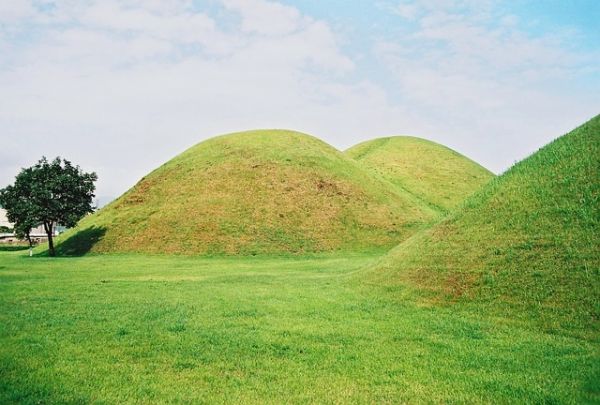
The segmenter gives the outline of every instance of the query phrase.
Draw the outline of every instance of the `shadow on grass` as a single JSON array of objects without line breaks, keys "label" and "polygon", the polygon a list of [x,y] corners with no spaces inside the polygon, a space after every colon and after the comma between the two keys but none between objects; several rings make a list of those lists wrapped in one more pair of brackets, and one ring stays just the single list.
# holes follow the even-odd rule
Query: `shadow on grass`
[{"label": "shadow on grass", "polygon": [[29,247],[30,246],[21,244],[17,245],[13,245],[7,244],[6,245],[0,244],[0,252],[8,252],[25,250],[29,248]]},{"label": "shadow on grass", "polygon": [[75,233],[66,239],[60,242],[60,243],[56,248],[56,252],[57,256],[82,256],[89,252],[92,248],[106,233],[106,228],[102,227],[96,227],[92,226],[92,227],[84,229]]}]

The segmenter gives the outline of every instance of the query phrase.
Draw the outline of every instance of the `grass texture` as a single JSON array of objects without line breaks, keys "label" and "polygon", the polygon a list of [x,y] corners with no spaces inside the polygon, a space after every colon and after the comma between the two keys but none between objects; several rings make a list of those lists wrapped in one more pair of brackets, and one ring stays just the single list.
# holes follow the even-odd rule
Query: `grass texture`
[{"label": "grass texture", "polygon": [[397,299],[410,288],[382,291],[362,287],[353,276],[378,257],[365,254],[332,254],[303,257],[249,257],[213,258],[180,256],[96,255],[74,258],[28,258],[25,252],[0,252],[0,404],[79,403],[245,403],[249,404],[310,403],[575,403],[598,401],[598,344],[579,337],[541,332],[525,324],[515,325],[500,319],[438,306],[425,306],[412,299]]},{"label": "grass texture", "polygon": [[396,285],[409,283],[429,292],[429,300],[469,302],[476,311],[485,311],[529,322],[534,319],[539,327],[548,332],[561,331],[598,337],[600,310],[600,115],[567,134],[557,139],[494,180],[471,198],[457,211],[435,226],[416,235],[394,249],[368,272],[364,279],[388,289]]},{"label": "grass texture", "polygon": [[439,212],[444,214],[457,207],[470,195],[479,189],[494,177],[492,173],[478,164],[458,153],[446,147],[430,141],[414,137],[404,136],[398,136],[377,139],[361,143],[345,151],[346,155],[358,161],[365,167],[381,176],[395,185],[398,189],[409,193],[422,202]]},{"label": "grass texture", "polygon": [[[79,228],[62,240],[63,253],[146,250],[150,252],[249,253],[257,256],[207,256],[111,254],[52,259],[40,255],[29,258],[26,251],[0,250],[0,403],[549,403],[600,403],[599,300],[600,294],[599,227],[600,117],[596,117],[497,177],[430,229],[417,231],[439,217],[445,206],[394,182],[387,173],[369,169],[315,139],[295,132],[269,136],[259,132],[216,138],[196,146],[155,171],[109,207],[83,221]],[[419,231],[382,257],[381,247]],[[301,255],[297,252],[342,249],[346,251]],[[326,213],[321,209],[324,202],[333,208]]]},{"label": "grass texture", "polygon": [[[279,130],[258,130],[216,137],[196,145],[152,172],[116,201],[83,221],[58,241],[58,254],[80,254],[88,252],[123,252],[245,255],[334,251],[365,251],[388,249],[439,219],[440,210],[413,190],[409,191],[392,184],[390,180],[316,138],[296,132]],[[421,153],[421,161],[449,157],[454,170],[436,178],[442,183],[454,176],[457,182],[463,182],[461,169],[469,179],[475,171],[481,180],[490,178],[490,174],[466,159],[444,148],[437,147],[434,152],[419,148],[407,152],[413,160]],[[465,188],[456,187],[452,198],[466,197],[476,182]],[[434,188],[440,185],[431,177],[425,188]],[[417,170],[413,164],[416,175],[420,176],[432,168],[427,167]]]}]

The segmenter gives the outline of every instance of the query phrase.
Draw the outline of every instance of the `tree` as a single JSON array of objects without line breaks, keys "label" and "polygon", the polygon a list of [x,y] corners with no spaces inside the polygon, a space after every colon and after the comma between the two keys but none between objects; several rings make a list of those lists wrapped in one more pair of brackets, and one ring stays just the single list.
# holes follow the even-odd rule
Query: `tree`
[{"label": "tree", "polygon": [[37,224],[30,220],[26,220],[14,226],[14,230],[15,236],[21,239],[27,239],[29,246],[29,255],[32,256],[33,242],[31,235],[31,231]]},{"label": "tree", "polygon": [[[16,236],[21,239],[28,239],[30,256],[32,255],[33,241],[31,238],[31,229],[38,225],[39,223],[36,219],[32,217],[29,205],[29,201],[21,200],[21,202],[18,206],[14,206],[11,210],[7,210],[7,218],[14,224],[13,231]],[[3,193],[0,189],[0,202],[3,202],[2,197]],[[6,201],[10,204],[10,201]]]},{"label": "tree", "polygon": [[93,212],[92,204],[95,188],[94,182],[98,179],[95,172],[85,173],[77,166],[73,166],[70,162],[59,157],[50,162],[43,156],[40,161],[32,167],[23,169],[16,177],[14,185],[10,185],[0,191],[0,204],[6,209],[8,219],[15,224],[15,232],[19,235],[24,236],[31,242],[29,235],[32,228],[38,225],[42,224],[48,237],[49,256],[55,256],[53,237],[54,227],[59,223],[67,227],[72,227],[86,214]]}]

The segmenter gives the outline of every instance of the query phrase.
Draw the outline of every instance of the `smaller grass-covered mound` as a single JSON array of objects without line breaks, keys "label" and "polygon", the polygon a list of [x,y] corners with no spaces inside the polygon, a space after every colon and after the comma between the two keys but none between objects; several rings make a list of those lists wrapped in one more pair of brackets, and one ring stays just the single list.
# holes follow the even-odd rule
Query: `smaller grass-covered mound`
[{"label": "smaller grass-covered mound", "polygon": [[600,316],[600,115],[571,132],[556,140],[509,170],[467,201],[466,205],[439,224],[414,236],[390,252],[366,277],[390,289],[395,285],[416,285],[423,291],[431,291],[436,299],[448,299],[471,303],[481,312],[497,313],[535,322],[547,330],[597,330]]},{"label": "smaller grass-covered mound", "polygon": [[457,207],[467,197],[494,177],[492,173],[478,164],[453,150],[439,144],[420,138],[405,136],[396,136],[376,139],[361,143],[349,149],[345,153],[366,167],[376,172],[401,189],[408,192],[440,212],[445,213]]},{"label": "smaller grass-covered mound", "polygon": [[258,130],[216,137],[196,145],[155,170],[113,203],[81,221],[78,227],[64,235],[58,243],[58,253],[79,254],[89,252],[127,252],[205,254],[229,254],[290,253],[342,250],[364,250],[389,248],[411,235],[435,217],[435,211],[416,203],[410,195],[391,189],[388,183],[365,170],[356,162],[320,140],[297,132],[273,130]]}]

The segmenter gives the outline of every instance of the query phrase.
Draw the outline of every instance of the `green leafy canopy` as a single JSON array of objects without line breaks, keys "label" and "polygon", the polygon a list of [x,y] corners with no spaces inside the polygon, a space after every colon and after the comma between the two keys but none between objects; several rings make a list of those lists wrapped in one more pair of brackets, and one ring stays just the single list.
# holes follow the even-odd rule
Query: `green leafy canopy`
[{"label": "green leafy canopy", "polygon": [[58,157],[51,161],[44,157],[31,167],[22,169],[15,179],[15,183],[0,190],[0,204],[6,209],[8,219],[15,224],[15,232],[21,236],[27,236],[32,227],[43,224],[49,236],[50,244],[53,225],[58,223],[71,228],[85,215],[93,211],[92,205],[97,177],[95,172],[87,173],[83,172],[79,166],[73,166],[70,161]]}]

